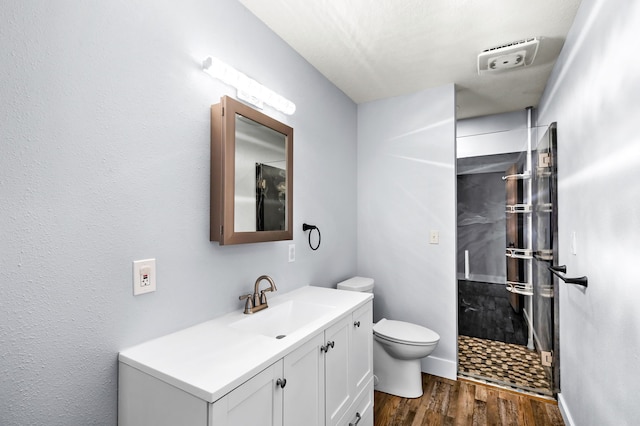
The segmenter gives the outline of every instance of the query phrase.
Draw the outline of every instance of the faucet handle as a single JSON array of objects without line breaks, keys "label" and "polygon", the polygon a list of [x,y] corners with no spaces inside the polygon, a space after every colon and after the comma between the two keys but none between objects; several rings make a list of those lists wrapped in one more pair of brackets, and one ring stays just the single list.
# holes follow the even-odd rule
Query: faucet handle
[{"label": "faucet handle", "polygon": [[263,290],[260,293],[260,304],[264,304],[265,305],[267,304],[267,300],[265,292],[269,291],[273,291],[272,289],[268,288]]},{"label": "faucet handle", "polygon": [[253,306],[254,308],[253,300],[253,296],[251,293],[239,296],[239,300],[243,300],[246,299],[244,313],[247,314],[253,313]]}]

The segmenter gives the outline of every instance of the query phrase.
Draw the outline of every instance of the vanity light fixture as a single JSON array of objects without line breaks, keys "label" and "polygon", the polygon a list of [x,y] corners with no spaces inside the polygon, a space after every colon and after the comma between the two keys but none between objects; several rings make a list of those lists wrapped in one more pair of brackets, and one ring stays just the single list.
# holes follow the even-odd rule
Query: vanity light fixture
[{"label": "vanity light fixture", "polygon": [[282,96],[278,94],[225,63],[214,57],[207,57],[203,62],[203,71],[211,76],[237,89],[237,97],[259,108],[263,108],[264,103],[288,115],[292,115],[296,109],[295,104]]}]

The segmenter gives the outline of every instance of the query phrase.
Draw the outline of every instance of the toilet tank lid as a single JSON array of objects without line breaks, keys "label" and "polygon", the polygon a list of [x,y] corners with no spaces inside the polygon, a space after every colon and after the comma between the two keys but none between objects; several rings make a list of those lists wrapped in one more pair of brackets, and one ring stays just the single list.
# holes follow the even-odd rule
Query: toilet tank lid
[{"label": "toilet tank lid", "polygon": [[410,343],[435,343],[439,341],[440,337],[435,331],[416,324],[394,320],[388,320],[383,318],[374,325],[373,330],[375,334],[394,340]]},{"label": "toilet tank lid", "polygon": [[343,290],[353,291],[366,292],[372,290],[374,286],[374,279],[370,278],[356,276],[341,282],[337,284],[337,288]]}]

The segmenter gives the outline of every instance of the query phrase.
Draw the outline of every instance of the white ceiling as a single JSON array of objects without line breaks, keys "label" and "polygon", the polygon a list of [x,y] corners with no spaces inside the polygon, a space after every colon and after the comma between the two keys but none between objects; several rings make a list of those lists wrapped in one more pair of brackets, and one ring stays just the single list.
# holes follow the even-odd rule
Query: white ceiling
[{"label": "white ceiling", "polygon": [[[355,102],[359,103],[406,94],[450,83],[456,83],[457,93],[458,118],[464,118],[513,111],[537,105],[548,77],[576,13],[581,0],[246,0],[238,0]],[[477,55],[483,50],[532,37],[539,37],[541,41],[535,61],[531,66],[483,76],[477,74]]]}]

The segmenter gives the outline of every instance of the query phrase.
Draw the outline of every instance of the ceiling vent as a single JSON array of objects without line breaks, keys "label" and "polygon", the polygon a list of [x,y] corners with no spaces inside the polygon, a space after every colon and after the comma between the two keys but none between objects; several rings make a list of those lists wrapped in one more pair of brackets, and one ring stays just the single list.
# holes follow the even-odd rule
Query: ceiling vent
[{"label": "ceiling vent", "polygon": [[494,73],[528,66],[532,64],[535,58],[538,49],[539,39],[535,37],[514,42],[485,50],[478,55],[478,74]]}]

